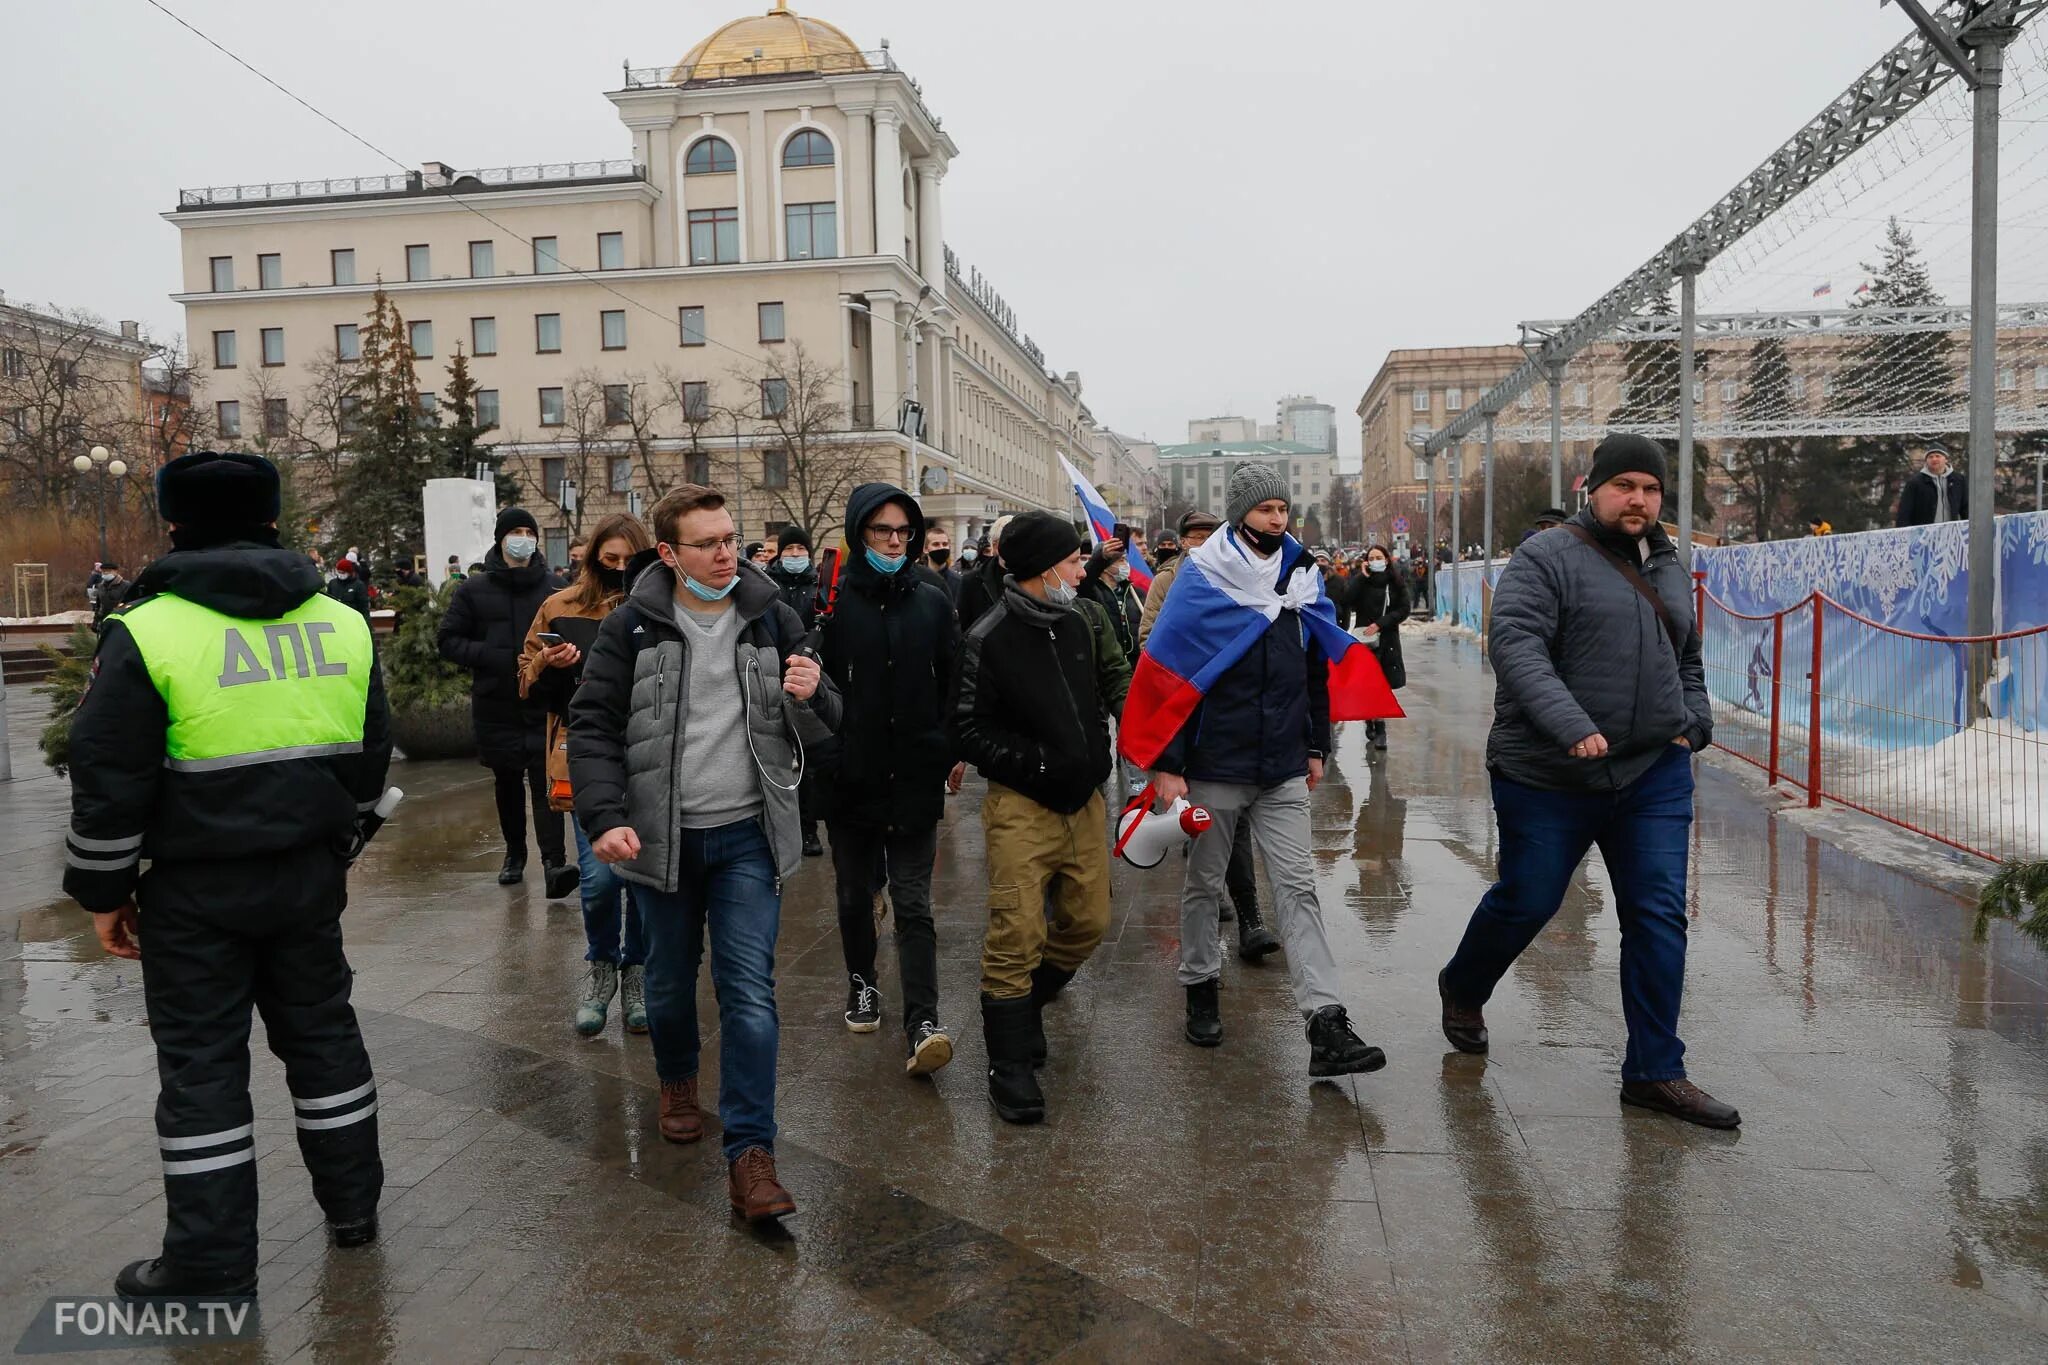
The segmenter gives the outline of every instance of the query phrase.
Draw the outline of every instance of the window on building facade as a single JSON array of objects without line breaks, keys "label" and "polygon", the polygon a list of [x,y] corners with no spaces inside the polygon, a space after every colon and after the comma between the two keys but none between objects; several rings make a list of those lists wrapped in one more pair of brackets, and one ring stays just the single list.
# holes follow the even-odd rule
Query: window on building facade
[{"label": "window on building facade", "polygon": [[282,276],[281,255],[276,253],[258,254],[259,288],[267,290],[281,289],[283,285]]},{"label": "window on building facade", "polygon": [[1805,375],[1795,375],[1791,377],[1790,386],[1791,398],[1799,400],[1803,400],[1806,396],[1807,385]]},{"label": "window on building facade", "polygon": [[429,245],[414,244],[406,246],[407,277],[408,281],[423,281],[431,278],[431,259]]},{"label": "window on building facade", "polygon": [[236,332],[232,331],[216,331],[212,334],[213,343],[214,367],[218,369],[235,368],[237,364]]},{"label": "window on building facade", "polygon": [[814,130],[804,130],[794,135],[785,145],[782,165],[787,168],[834,165],[834,155],[831,141],[824,133]]},{"label": "window on building facade", "polygon": [[339,403],[339,415],[341,435],[355,435],[361,431],[361,398],[356,395],[343,395]]},{"label": "window on building facade", "polygon": [[566,470],[566,459],[562,457],[544,457],[541,461],[541,481],[543,495],[552,500],[560,500],[567,477]]},{"label": "window on building facade", "polygon": [[758,340],[763,343],[778,343],[786,340],[784,306],[782,302],[765,302],[757,305],[758,329]]},{"label": "window on building facade", "polygon": [[1823,376],[1822,387],[1822,398],[1832,398],[1836,396],[1837,388],[1836,380],[1833,375]]},{"label": "window on building facade", "polygon": [[2048,391],[2048,365],[2035,366],[2033,374],[2033,386],[2037,392]]},{"label": "window on building facade", "polygon": [[438,396],[431,393],[422,393],[417,396],[415,419],[415,426],[422,430],[433,430],[438,424]]},{"label": "window on building facade", "polygon": [[334,345],[337,358],[343,361],[352,361],[360,358],[360,347],[358,323],[336,324],[334,331]]},{"label": "window on building facade", "polygon": [[700,306],[682,306],[679,310],[680,344],[685,347],[702,346],[708,343],[705,328],[705,309]]},{"label": "window on building facade", "polygon": [[[1431,404],[1429,391],[1425,389],[1417,389],[1411,392],[1411,411],[1423,413],[1430,411]],[[1207,439],[1214,439],[1213,435]]]},{"label": "window on building facade", "polygon": [[1426,482],[1429,476],[1427,457],[1418,455],[1413,458],[1413,468],[1412,477],[1414,482]]},{"label": "window on building facade", "polygon": [[356,284],[355,254],[353,249],[336,249],[330,251],[330,259],[332,282],[335,286]]},{"label": "window on building facade", "polygon": [[282,366],[285,362],[284,329],[272,327],[260,329],[261,364],[270,367]]},{"label": "window on building facade", "polygon": [[475,395],[475,420],[478,427],[486,429],[498,427],[500,421],[500,398],[499,391],[495,389],[479,389]]},{"label": "window on building facade", "polygon": [[1692,387],[1693,391],[1692,401],[1696,405],[1704,403],[1706,395],[1706,386],[1704,381],[1695,381]]},{"label": "window on building facade", "polygon": [[736,157],[730,144],[718,137],[703,137],[691,146],[686,156],[685,174],[690,175],[733,173],[737,168]]},{"label": "window on building facade", "polygon": [[280,397],[264,399],[264,431],[267,438],[278,439],[286,436],[289,428],[289,416],[288,399]]},{"label": "window on building facade", "polygon": [[494,317],[472,317],[472,354],[479,356],[491,356],[497,353],[497,341]]},{"label": "window on building facade", "polygon": [[240,402],[232,400],[215,402],[217,431],[222,437],[239,438],[242,433],[241,427]]},{"label": "window on building facade", "polygon": [[1589,386],[1582,382],[1572,385],[1572,406],[1583,409],[1589,405]]},{"label": "window on building facade", "polygon": [[233,257],[212,257],[210,261],[211,290],[216,293],[234,291]]},{"label": "window on building facade", "polygon": [[598,264],[600,270],[619,270],[625,268],[625,257],[622,231],[599,233],[597,238],[598,252]]},{"label": "window on building facade", "polygon": [[2016,390],[2018,386],[2016,370],[2008,367],[1999,369],[1997,376],[1997,389],[2002,390]]},{"label": "window on building facade", "polygon": [[824,259],[837,257],[836,232],[836,206],[832,203],[789,204],[785,209],[785,231],[788,259]]},{"label": "window on building facade", "polygon": [[26,357],[20,349],[15,347],[7,347],[0,351],[0,377],[15,379],[27,377],[29,368]]},{"label": "window on building facade", "polygon": [[608,474],[608,484],[610,492],[623,495],[632,489],[633,461],[630,456],[616,456],[609,459]]},{"label": "window on building facade", "polygon": [[600,315],[601,329],[601,345],[603,350],[624,350],[627,345],[627,333],[626,314],[624,310],[603,310]]},{"label": "window on building facade", "polygon": [[762,451],[762,487],[778,489],[788,487],[790,462],[787,447]]},{"label": "window on building facade", "polygon": [[543,354],[559,353],[561,349],[561,338],[560,315],[553,313],[535,315],[536,345],[536,352]]},{"label": "window on building facade", "polygon": [[470,276],[476,278],[488,278],[496,275],[494,242],[489,240],[472,241],[468,244]]},{"label": "window on building facade", "polygon": [[560,273],[563,268],[559,255],[557,237],[535,237],[532,242],[533,254],[533,273],[538,274]]},{"label": "window on building facade", "polygon": [[760,381],[762,416],[767,417],[774,417],[786,414],[788,407],[788,385],[785,379],[771,378]]},{"label": "window on building facade", "polygon": [[709,386],[707,381],[684,381],[681,387],[681,393],[684,418],[688,420],[705,420],[710,417]]},{"label": "window on building facade", "polygon": [[564,390],[560,387],[541,387],[538,392],[539,422],[541,426],[561,426],[564,421]]},{"label": "window on building facade", "polygon": [[1462,389],[1454,387],[1445,389],[1445,402],[1446,410],[1450,412],[1461,411],[1463,404]]},{"label": "window on building facade", "polygon": [[428,359],[434,357],[432,321],[416,321],[408,323],[408,338],[415,357],[419,359]]},{"label": "window on building facade", "polygon": [[1738,398],[1739,390],[1739,382],[1734,379],[1725,379],[1721,382],[1720,395],[1723,402],[1733,402]]},{"label": "window on building facade", "polygon": [[736,263],[740,259],[736,208],[690,210],[689,218],[691,264],[715,264]]},{"label": "window on building facade", "polygon": [[697,451],[686,454],[684,461],[685,481],[702,486],[709,486],[711,482],[711,458],[706,452]]},{"label": "window on building facade", "polygon": [[625,424],[631,420],[631,402],[630,387],[625,384],[608,384],[603,386],[604,420],[609,425]]}]

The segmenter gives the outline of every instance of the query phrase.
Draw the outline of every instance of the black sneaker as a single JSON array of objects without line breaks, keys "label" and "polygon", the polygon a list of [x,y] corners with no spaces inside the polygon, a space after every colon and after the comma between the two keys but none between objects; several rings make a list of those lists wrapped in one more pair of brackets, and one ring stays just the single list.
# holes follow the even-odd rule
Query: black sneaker
[{"label": "black sneaker", "polygon": [[914,1076],[929,1075],[944,1067],[953,1057],[953,1044],[949,1035],[936,1021],[926,1020],[919,1023],[908,1038],[909,1053],[905,1066],[906,1074]]},{"label": "black sneaker", "polygon": [[1201,1047],[1218,1047],[1222,1040],[1223,1032],[1219,1001],[1219,981],[1213,980],[1185,986],[1186,1004],[1184,1036],[1189,1042]]},{"label": "black sneaker", "polygon": [[878,989],[855,973],[849,977],[849,990],[844,1018],[847,1028],[855,1033],[871,1033],[878,1030],[881,1017],[880,1009],[881,1001]]},{"label": "black sneaker", "polygon": [[1310,1073],[1312,1077],[1330,1077],[1339,1075],[1374,1072],[1384,1067],[1387,1059],[1382,1050],[1364,1043],[1350,1027],[1345,1009],[1337,1004],[1318,1009],[1307,1022],[1306,1031],[1311,1047]]}]

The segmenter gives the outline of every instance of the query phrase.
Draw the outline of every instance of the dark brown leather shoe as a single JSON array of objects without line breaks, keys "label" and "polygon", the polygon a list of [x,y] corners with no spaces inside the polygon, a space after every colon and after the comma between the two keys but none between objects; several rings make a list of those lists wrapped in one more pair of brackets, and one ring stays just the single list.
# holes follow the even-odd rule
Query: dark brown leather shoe
[{"label": "dark brown leather shoe", "polygon": [[703,1120],[698,1105],[697,1078],[661,1084],[658,1125],[661,1138],[673,1143],[694,1143],[704,1136]]},{"label": "dark brown leather shoe", "polygon": [[778,1181],[774,1159],[765,1149],[754,1147],[746,1150],[729,1167],[728,1192],[731,1205],[735,1213],[752,1222],[766,1221],[793,1213],[796,1207],[793,1197]]},{"label": "dark brown leather shoe", "polygon": [[1662,1081],[1624,1081],[1621,1092],[1622,1103],[1667,1114],[1698,1125],[1716,1129],[1736,1129],[1741,1121],[1738,1109],[1717,1100],[1686,1079]]},{"label": "dark brown leather shoe", "polygon": [[1440,971],[1438,981],[1442,1012],[1442,1027],[1445,1037],[1459,1052],[1485,1055],[1489,1049],[1489,1039],[1482,1011],[1476,1008],[1467,1008],[1457,1005],[1450,996],[1446,982],[1446,969]]}]

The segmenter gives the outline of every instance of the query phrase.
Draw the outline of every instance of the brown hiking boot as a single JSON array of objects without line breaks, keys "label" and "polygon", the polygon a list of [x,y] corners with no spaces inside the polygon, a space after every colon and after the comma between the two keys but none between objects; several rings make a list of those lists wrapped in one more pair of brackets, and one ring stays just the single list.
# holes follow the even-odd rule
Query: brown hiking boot
[{"label": "brown hiking boot", "polygon": [[1620,1096],[1622,1103],[1663,1113],[1698,1125],[1716,1129],[1733,1129],[1739,1127],[1741,1120],[1736,1108],[1717,1100],[1686,1079],[1659,1081],[1624,1081]]},{"label": "brown hiking boot", "polygon": [[734,1212],[751,1222],[771,1220],[794,1212],[796,1207],[793,1197],[778,1181],[773,1156],[763,1148],[755,1147],[746,1150],[729,1166],[728,1195]]},{"label": "brown hiking boot", "polygon": [[1458,1051],[1471,1054],[1486,1054],[1489,1048],[1489,1040],[1482,1010],[1461,1006],[1452,999],[1446,981],[1447,969],[1439,973],[1438,981],[1442,1012],[1442,1029],[1447,1039]]},{"label": "brown hiking boot", "polygon": [[697,1100],[697,1079],[693,1077],[682,1081],[666,1082],[661,1084],[658,1125],[661,1138],[674,1143],[694,1143],[704,1136],[703,1123]]}]

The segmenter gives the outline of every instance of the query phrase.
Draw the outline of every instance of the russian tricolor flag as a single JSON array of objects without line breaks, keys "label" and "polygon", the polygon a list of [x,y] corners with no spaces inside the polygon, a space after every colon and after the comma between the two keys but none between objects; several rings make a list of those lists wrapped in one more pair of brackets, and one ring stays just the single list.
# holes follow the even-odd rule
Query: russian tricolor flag
[{"label": "russian tricolor flag", "polygon": [[[1059,453],[1060,462],[1085,510],[1091,533],[1091,543],[1097,545],[1114,536],[1115,517],[1091,481],[1072,464],[1064,454]],[[1130,566],[1131,583],[1141,597],[1149,593],[1154,576],[1152,568],[1134,546],[1126,546],[1126,558]]]},{"label": "russian tricolor flag", "polygon": [[1256,644],[1284,608],[1293,607],[1328,662],[1331,721],[1398,718],[1404,716],[1372,650],[1337,624],[1335,609],[1307,552],[1291,535],[1285,538],[1277,574],[1260,566],[1240,547],[1234,526],[1216,534],[1184,559],[1153,629],[1141,651],[1119,727],[1119,748],[1130,761],[1148,769],[1191,717],[1210,688]]}]

